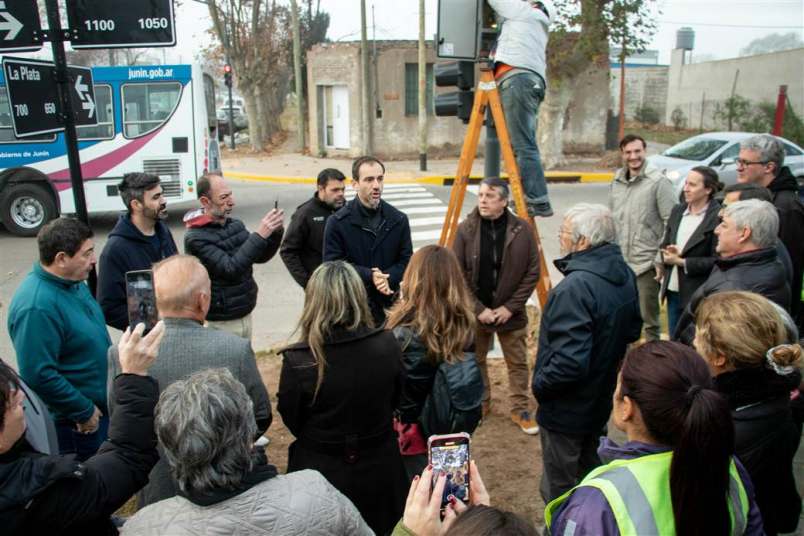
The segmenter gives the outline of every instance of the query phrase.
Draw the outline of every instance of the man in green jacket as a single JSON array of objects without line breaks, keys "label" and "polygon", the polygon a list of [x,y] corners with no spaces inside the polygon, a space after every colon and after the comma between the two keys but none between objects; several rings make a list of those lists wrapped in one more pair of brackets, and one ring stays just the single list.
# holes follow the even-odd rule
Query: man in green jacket
[{"label": "man in green jacket", "polygon": [[90,458],[106,438],[108,425],[106,396],[107,350],[111,344],[101,308],[92,296],[85,282],[96,261],[91,229],[76,219],[62,217],[44,225],[37,238],[40,259],[15,292],[9,311],[8,328],[16,352],[20,375],[47,405],[56,423],[60,454],[76,453],[79,462]]}]

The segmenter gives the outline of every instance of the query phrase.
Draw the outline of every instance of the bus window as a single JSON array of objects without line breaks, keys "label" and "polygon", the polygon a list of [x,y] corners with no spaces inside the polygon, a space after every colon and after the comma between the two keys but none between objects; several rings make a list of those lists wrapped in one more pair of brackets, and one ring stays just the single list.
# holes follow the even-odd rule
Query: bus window
[{"label": "bus window", "polygon": [[7,94],[5,87],[0,86],[0,143],[21,143],[40,142],[45,141],[50,142],[55,140],[55,134],[48,134],[32,136],[27,136],[23,138],[17,138],[14,134],[10,107]]},{"label": "bus window", "polygon": [[204,73],[203,77],[206,106],[208,126],[213,127],[217,126],[216,108],[215,104],[216,100],[215,95],[215,85],[210,75]]},{"label": "bus window", "polygon": [[123,116],[124,126],[124,133],[127,138],[133,138],[143,135],[156,129],[166,122],[178,104],[181,93],[181,83],[146,83],[144,84],[125,84],[122,91],[124,112]]},{"label": "bus window", "polygon": [[112,88],[108,85],[95,85],[94,88],[96,111],[98,123],[94,126],[85,126],[77,127],[77,132],[79,139],[85,140],[96,139],[112,139],[115,133],[114,126],[114,120],[112,98]]}]

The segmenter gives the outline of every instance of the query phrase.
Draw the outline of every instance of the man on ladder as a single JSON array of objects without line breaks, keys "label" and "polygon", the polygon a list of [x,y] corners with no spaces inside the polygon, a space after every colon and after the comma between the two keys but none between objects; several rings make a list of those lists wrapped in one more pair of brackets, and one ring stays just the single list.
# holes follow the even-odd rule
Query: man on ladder
[{"label": "man on ladder", "polygon": [[492,56],[494,61],[494,77],[498,85],[506,122],[522,180],[529,216],[549,217],[553,215],[536,138],[539,107],[545,95],[546,61],[546,47],[548,39],[549,26],[555,16],[555,9],[551,0],[488,0],[489,4],[502,20],[502,29]]}]

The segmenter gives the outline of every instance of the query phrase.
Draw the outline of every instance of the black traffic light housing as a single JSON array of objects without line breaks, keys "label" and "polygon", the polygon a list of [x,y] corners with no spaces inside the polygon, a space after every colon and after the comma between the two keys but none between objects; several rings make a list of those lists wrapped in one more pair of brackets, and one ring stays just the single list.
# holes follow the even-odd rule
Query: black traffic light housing
[{"label": "black traffic light housing", "polygon": [[224,73],[224,84],[228,87],[232,88],[232,69],[231,65],[227,64],[225,64],[223,69]]},{"label": "black traffic light housing", "polygon": [[435,84],[439,87],[457,87],[459,91],[438,94],[435,98],[435,116],[456,116],[467,124],[470,118],[474,99],[475,69],[475,61],[455,61],[451,62],[437,63],[434,67]]}]

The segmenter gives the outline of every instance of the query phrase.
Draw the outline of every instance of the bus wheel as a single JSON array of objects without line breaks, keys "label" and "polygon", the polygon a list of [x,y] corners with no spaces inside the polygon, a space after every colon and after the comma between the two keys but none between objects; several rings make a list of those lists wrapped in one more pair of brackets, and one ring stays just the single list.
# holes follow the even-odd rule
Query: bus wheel
[{"label": "bus wheel", "polygon": [[36,184],[24,183],[7,185],[0,201],[0,220],[11,233],[20,236],[35,236],[43,225],[58,216],[55,202],[51,194],[44,188]]}]

